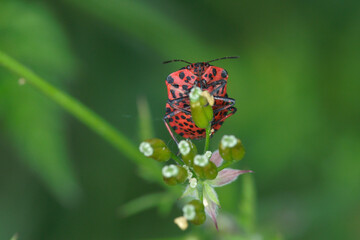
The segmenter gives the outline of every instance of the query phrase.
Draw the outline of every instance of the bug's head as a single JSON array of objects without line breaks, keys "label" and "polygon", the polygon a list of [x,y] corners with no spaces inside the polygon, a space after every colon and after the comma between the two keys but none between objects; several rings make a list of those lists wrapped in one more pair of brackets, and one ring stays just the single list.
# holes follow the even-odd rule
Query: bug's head
[{"label": "bug's head", "polygon": [[194,74],[198,76],[201,76],[206,70],[210,65],[210,63],[216,61],[226,59],[231,59],[238,58],[238,56],[232,56],[228,57],[224,57],[216,59],[210,61],[204,62],[191,63],[185,60],[180,59],[176,59],[163,62],[164,64],[172,62],[183,62],[188,64],[190,64],[185,67],[181,69],[187,69],[191,71]]},{"label": "bug's head", "polygon": [[186,69],[190,70],[194,75],[201,76],[206,70],[210,65],[208,62],[197,62],[199,63],[194,63],[187,66]]}]

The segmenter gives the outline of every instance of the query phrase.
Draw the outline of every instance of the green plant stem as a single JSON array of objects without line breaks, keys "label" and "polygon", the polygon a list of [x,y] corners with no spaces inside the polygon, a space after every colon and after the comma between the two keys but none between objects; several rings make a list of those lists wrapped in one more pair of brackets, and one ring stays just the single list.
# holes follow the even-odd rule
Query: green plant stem
[{"label": "green plant stem", "polygon": [[204,153],[205,155],[206,151],[208,151],[210,138],[211,124],[209,124],[209,125],[206,129],[206,137],[204,149]]},{"label": "green plant stem", "polygon": [[179,164],[181,166],[185,164],[180,160],[180,158],[178,156],[173,153],[171,153],[171,158]]},{"label": "green plant stem", "polygon": [[130,141],[125,136],[88,108],[75,99],[59,90],[50,84],[27,68],[9,56],[0,51],[0,64],[10,71],[14,73],[39,90],[62,107],[71,114],[73,115],[83,123],[106,140],[127,157],[137,163],[140,168],[153,180],[162,183],[162,180],[158,173],[161,171],[160,166],[155,163],[150,161],[141,154],[136,146]]},{"label": "green plant stem", "polygon": [[217,168],[218,172],[229,166],[233,164],[233,162],[225,162],[225,163],[221,165],[221,166]]}]

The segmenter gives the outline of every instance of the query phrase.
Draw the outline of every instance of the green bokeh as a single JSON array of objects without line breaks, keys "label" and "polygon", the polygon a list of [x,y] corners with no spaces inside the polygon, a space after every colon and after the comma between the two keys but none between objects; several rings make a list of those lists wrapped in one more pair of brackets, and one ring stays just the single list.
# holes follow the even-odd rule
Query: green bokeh
[{"label": "green bokeh", "polygon": [[[222,134],[234,134],[242,140],[246,150],[245,158],[235,166],[241,169],[252,169],[255,173],[250,177],[241,177],[234,183],[218,190],[222,207],[218,226],[226,230],[216,233],[212,224],[182,232],[172,222],[182,212],[171,195],[162,194],[163,188],[142,178],[136,165],[98,136],[39,92],[26,85],[19,87],[16,77],[0,67],[0,239],[10,239],[17,232],[20,240],[48,239],[184,239],[196,236],[200,239],[254,239],[260,236],[264,239],[359,239],[360,161],[360,1],[176,1],[154,0],[99,1],[95,0],[38,1],[2,0],[0,4],[0,49],[14,57],[53,84],[78,99],[112,124],[137,145],[142,139],[138,137],[152,134],[175,147],[162,121],[166,98],[165,78],[170,73],[182,67],[182,63],[160,64],[165,60],[182,58],[192,62],[208,60],[224,56],[239,55],[240,59],[219,61],[216,65],[227,69],[229,74],[228,87],[229,96],[236,99],[237,114],[229,118],[211,141],[210,148],[216,150]],[[125,218],[121,206],[138,197],[137,204],[150,204],[158,195],[162,205]],[[140,121],[137,102],[141,109],[150,109],[150,113],[143,110],[143,118],[150,119],[155,131],[147,129],[149,124]],[[254,233],[253,238],[246,238],[237,222]],[[237,230],[236,236],[230,236],[232,223]],[[125,214],[137,213],[136,208],[130,208]],[[256,221],[252,219],[256,199]],[[256,193],[246,183],[255,184]]]}]

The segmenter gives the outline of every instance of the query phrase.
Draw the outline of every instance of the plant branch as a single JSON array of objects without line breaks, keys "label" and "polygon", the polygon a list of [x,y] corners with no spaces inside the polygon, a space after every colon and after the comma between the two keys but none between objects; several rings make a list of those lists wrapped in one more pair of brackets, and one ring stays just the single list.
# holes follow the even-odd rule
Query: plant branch
[{"label": "plant branch", "polygon": [[217,168],[218,172],[224,169],[233,164],[233,162],[229,161],[230,162],[226,162],[219,167]]},{"label": "plant branch", "polygon": [[178,156],[171,152],[171,158],[175,161],[181,166],[185,164],[182,162]]}]

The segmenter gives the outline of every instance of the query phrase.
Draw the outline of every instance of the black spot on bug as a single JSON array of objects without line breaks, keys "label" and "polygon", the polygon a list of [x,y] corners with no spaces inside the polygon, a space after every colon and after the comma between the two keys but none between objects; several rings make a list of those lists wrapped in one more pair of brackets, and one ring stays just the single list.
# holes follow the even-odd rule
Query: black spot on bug
[{"label": "black spot on bug", "polygon": [[167,77],[167,81],[170,85],[171,84],[175,81],[174,80],[170,75]]},{"label": "black spot on bug", "polygon": [[212,70],[213,76],[216,76],[217,72],[217,71],[214,67]]},{"label": "black spot on bug", "polygon": [[186,78],[189,82],[191,80],[190,76],[187,76]]},{"label": "black spot on bug", "polygon": [[189,122],[192,122],[192,119],[191,118],[187,118],[188,123]]},{"label": "black spot on bug", "polygon": [[179,128],[176,126],[171,127],[175,130],[177,130]]},{"label": "black spot on bug", "polygon": [[166,113],[170,113],[171,111],[171,109],[170,108],[166,108]]},{"label": "black spot on bug", "polygon": [[228,74],[226,70],[223,70],[221,74],[222,79],[223,78],[225,78],[229,75]]},{"label": "black spot on bug", "polygon": [[189,104],[184,103],[184,108],[189,107]]},{"label": "black spot on bug", "polygon": [[211,73],[207,76],[210,78],[212,78],[213,77]]},{"label": "black spot on bug", "polygon": [[175,120],[173,118],[169,118],[169,122],[173,122]]},{"label": "black spot on bug", "polygon": [[188,85],[184,85],[182,86],[183,90],[188,90]]},{"label": "black spot on bug", "polygon": [[179,75],[180,79],[183,79],[185,76],[186,75],[182,72],[180,72]]},{"label": "black spot on bug", "polygon": [[184,133],[182,132],[178,134],[181,136],[184,136]]},{"label": "black spot on bug", "polygon": [[194,128],[194,125],[190,124],[189,126],[190,128]]},{"label": "black spot on bug", "polygon": [[172,95],[173,98],[177,98],[174,90],[172,88],[170,91]]},{"label": "black spot on bug", "polygon": [[192,79],[195,79],[195,76],[191,76]]},{"label": "black spot on bug", "polygon": [[208,75],[209,74],[205,74],[204,77],[207,77]]},{"label": "black spot on bug", "polygon": [[175,116],[175,119],[177,120],[181,119],[177,116]]},{"label": "black spot on bug", "polygon": [[174,89],[175,88],[179,88],[179,85],[177,84],[173,84]]},{"label": "black spot on bug", "polygon": [[184,122],[182,123],[186,126],[190,125],[186,122]]},{"label": "black spot on bug", "polygon": [[196,132],[200,134],[204,133],[203,132],[203,130],[197,130]]},{"label": "black spot on bug", "polygon": [[178,96],[183,97],[183,94],[181,93],[178,94],[180,95]]},{"label": "black spot on bug", "polygon": [[183,127],[185,126],[181,123],[179,123],[179,126]]}]

